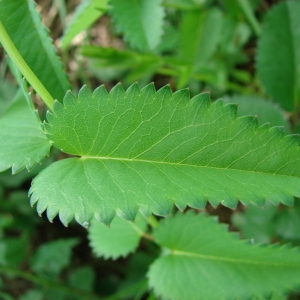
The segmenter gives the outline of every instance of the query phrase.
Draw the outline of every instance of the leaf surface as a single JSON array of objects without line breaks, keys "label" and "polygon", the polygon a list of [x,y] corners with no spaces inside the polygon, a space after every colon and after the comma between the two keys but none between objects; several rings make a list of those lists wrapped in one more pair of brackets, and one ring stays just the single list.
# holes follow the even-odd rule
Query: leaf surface
[{"label": "leaf surface", "polygon": [[70,43],[74,37],[82,31],[88,29],[96,20],[100,18],[107,9],[107,0],[83,0],[77,7],[73,17],[71,21],[66,28],[63,36],[61,42],[61,47],[66,48]]},{"label": "leaf surface", "polygon": [[163,32],[163,25],[164,11],[161,5],[161,0],[154,0],[150,1],[146,0],[142,0],[138,1],[134,0],[129,0],[125,1],[121,0],[111,0],[110,2],[112,6],[111,14],[120,29],[124,35],[125,39],[132,47],[142,51],[153,51],[159,45]]},{"label": "leaf surface", "polygon": [[35,3],[31,0],[2,0],[0,3],[0,19],[18,51],[31,69],[46,88],[53,98],[61,101],[69,87],[66,75],[63,70],[61,62],[56,54],[55,49],[50,39],[47,31],[41,22],[41,17],[35,9]]},{"label": "leaf surface", "polygon": [[109,227],[95,220],[93,220],[89,229],[89,236],[90,244],[94,252],[99,256],[101,256],[107,259],[109,258],[116,259],[122,256],[125,257],[136,249],[142,236],[146,229],[147,223],[144,217],[138,214],[134,222],[128,221],[123,219],[119,217],[115,217]]},{"label": "leaf surface", "polygon": [[262,34],[258,45],[257,58],[257,63],[258,73],[267,93],[276,101],[281,104],[283,108],[289,111],[299,109],[300,99],[300,22],[300,5],[299,1],[285,1],[273,7],[268,13],[262,29]]},{"label": "leaf surface", "polygon": [[35,112],[30,109],[23,96],[18,96],[0,119],[0,172],[5,170],[11,168],[13,173],[18,172],[25,168],[29,170],[33,168],[36,163],[42,162],[49,153],[51,145],[50,142],[43,131],[38,117]]},{"label": "leaf surface", "polygon": [[165,219],[153,234],[158,244],[165,248],[164,254],[151,265],[148,273],[149,283],[156,293],[166,299],[178,300],[183,299],[252,299],[256,297],[267,299],[273,295],[294,290],[299,287],[300,277],[300,255],[298,247],[293,249],[288,246],[272,246],[266,247],[259,245],[252,245],[244,241],[239,241],[236,235],[225,231],[225,226],[220,226],[216,221],[201,214],[189,213],[185,214],[178,214],[171,218]]},{"label": "leaf surface", "polygon": [[47,209],[48,218],[52,219],[58,212],[65,225],[74,217],[82,224],[89,221],[94,216],[105,223],[109,223],[117,211],[118,215],[133,221],[138,210],[147,216],[151,213],[164,216],[168,215],[175,203],[182,210],[188,205],[197,208],[203,208],[208,200],[214,205],[221,203],[229,207],[235,207],[239,200],[246,204],[250,203],[263,204],[267,198],[273,203],[293,204],[293,196],[300,196],[300,152],[297,136],[284,136],[281,128],[270,128],[267,124],[258,128],[256,118],[250,117],[236,118],[237,105],[226,105],[220,100],[210,105],[209,94],[201,94],[191,99],[187,90],[182,90],[172,94],[169,85],[156,92],[153,85],[149,85],[141,90],[135,83],[125,92],[120,84],[108,93],[103,86],[95,90],[93,94],[86,88],[81,89],[77,98],[68,92],[63,105],[56,101],[53,112],[47,115],[48,122],[44,126],[54,146],[69,154],[80,156],[56,162],[42,172],[34,180],[30,191],[32,204],[38,202],[37,207],[39,214]]}]

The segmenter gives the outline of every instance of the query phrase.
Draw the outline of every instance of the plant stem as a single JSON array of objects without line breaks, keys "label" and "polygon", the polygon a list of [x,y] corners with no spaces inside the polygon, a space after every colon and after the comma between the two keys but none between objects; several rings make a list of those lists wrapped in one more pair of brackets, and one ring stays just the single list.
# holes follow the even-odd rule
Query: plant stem
[{"label": "plant stem", "polygon": [[159,226],[159,222],[153,214],[148,217],[150,218],[147,218],[147,221],[149,225],[153,228],[157,228]]},{"label": "plant stem", "polygon": [[34,275],[29,273],[12,268],[8,266],[6,266],[0,265],[0,273],[4,274],[11,274],[15,276],[20,277],[27,280],[39,285],[47,289],[52,289],[54,288],[73,296],[82,297],[79,299],[100,299],[100,297],[90,292],[82,290],[76,288],[72,288],[56,282],[40,277]]},{"label": "plant stem", "polygon": [[23,75],[33,88],[39,95],[51,111],[53,106],[54,100],[48,91],[36,76],[27,64],[13,43],[5,29],[1,21],[0,22],[0,41],[9,56]]},{"label": "plant stem", "polygon": [[253,30],[256,36],[259,37],[261,32],[260,24],[258,22],[253,12],[248,0],[237,0],[238,3],[245,16]]}]

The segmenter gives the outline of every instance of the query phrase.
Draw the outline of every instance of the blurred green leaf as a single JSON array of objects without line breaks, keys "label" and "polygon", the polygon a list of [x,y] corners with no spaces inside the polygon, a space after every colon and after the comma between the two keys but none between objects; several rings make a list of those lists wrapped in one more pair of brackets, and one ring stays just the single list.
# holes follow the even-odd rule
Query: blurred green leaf
[{"label": "blurred green leaf", "polygon": [[278,236],[286,241],[291,241],[291,242],[300,240],[300,209],[299,200],[298,200],[295,207],[294,208],[288,207],[283,208],[285,209],[279,210],[279,211],[274,223],[274,228],[277,235]]},{"label": "blurred green leaf", "polygon": [[74,37],[82,31],[87,29],[98,19],[105,13],[108,7],[107,2],[109,0],[83,0],[76,8],[76,10],[70,22],[66,28],[65,28],[63,36],[61,42],[61,47],[66,48],[71,42]]},{"label": "blurred green leaf", "polygon": [[92,267],[87,266],[85,267],[81,267],[71,271],[71,272],[68,277],[68,282],[70,287],[78,288],[79,289],[89,291],[93,291],[93,289],[96,277],[95,278],[95,273]]},{"label": "blurred green leaf", "polygon": [[240,212],[235,212],[232,216],[231,220],[234,226],[239,229],[243,238],[247,239],[251,239],[254,243],[261,243],[270,244],[275,235],[274,230],[274,220],[277,212],[277,208],[269,203],[267,203],[265,207],[258,207],[253,205],[249,205],[244,213]]},{"label": "blurred green leaf", "polygon": [[186,64],[187,72],[179,78],[178,88],[181,88],[185,86],[193,73],[197,72],[206,65],[216,49],[217,45],[220,41],[223,17],[222,12],[216,8],[212,8],[214,9],[206,10],[197,9],[190,11],[183,12],[182,22],[180,28],[179,35],[178,58],[183,61],[181,62]]},{"label": "blurred green leaf", "polygon": [[63,269],[69,265],[71,261],[72,249],[74,247],[79,243],[79,239],[75,238],[70,238],[68,239],[62,239],[56,240],[49,242],[43,243],[37,250],[34,254],[31,260],[31,266],[32,270],[38,274],[43,275],[47,275],[51,277],[56,277]]},{"label": "blurred green leaf", "polygon": [[111,0],[111,14],[117,25],[123,34],[125,39],[132,47],[141,51],[154,51],[160,43],[163,32],[163,26],[164,10],[161,4],[161,0],[138,0],[140,1],[130,0],[125,1],[121,0]]},{"label": "blurred green leaf", "polygon": [[15,85],[11,83],[11,81],[6,80],[2,82],[0,82],[0,119],[4,113],[11,104],[14,98],[17,91],[17,89]]},{"label": "blurred green leaf", "polygon": [[44,300],[44,296],[42,292],[37,290],[29,289],[31,290],[27,290],[23,295],[22,294],[18,300]]},{"label": "blurred green leaf", "polygon": [[258,74],[267,93],[286,110],[291,111],[297,111],[300,107],[300,30],[300,1],[284,1],[274,6],[268,12],[263,27],[261,37],[258,44],[257,57],[257,64]]}]

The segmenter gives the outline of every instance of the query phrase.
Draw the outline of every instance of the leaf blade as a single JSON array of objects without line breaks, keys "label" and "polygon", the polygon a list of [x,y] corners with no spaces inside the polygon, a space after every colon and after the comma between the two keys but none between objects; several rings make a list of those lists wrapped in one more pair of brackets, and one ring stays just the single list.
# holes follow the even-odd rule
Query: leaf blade
[{"label": "leaf blade", "polygon": [[0,170],[1,172],[12,167],[12,172],[16,173],[27,167],[29,171],[37,163],[41,163],[43,160],[49,153],[51,145],[45,134],[42,130],[41,125],[38,120],[39,120],[35,112],[31,110],[23,97],[19,95],[0,119]]},{"label": "leaf blade", "polygon": [[89,229],[89,235],[88,235],[91,247],[96,254],[107,259],[109,258],[116,259],[120,257],[125,257],[136,249],[139,243],[141,237],[147,226],[146,220],[139,214],[133,223],[116,216],[109,227],[95,220],[93,220]]},{"label": "leaf blade", "polygon": [[[119,84],[108,94],[103,86],[95,90],[93,94],[86,88],[81,89],[77,98],[70,93],[66,95],[63,105],[58,102],[54,105],[54,114],[48,113],[48,122],[44,125],[50,139],[56,147],[67,153],[82,157],[56,162],[34,179],[30,192],[33,204],[38,203],[38,210],[41,214],[46,208],[53,209],[52,217],[58,214],[65,225],[74,217],[81,225],[97,215],[102,222],[109,224],[116,212],[126,219],[133,220],[138,210],[146,216],[152,213],[164,216],[168,215],[174,204],[183,210],[187,205],[197,208],[203,208],[208,200],[214,205],[221,203],[230,207],[235,207],[239,199],[245,204],[252,203],[263,205],[266,199],[270,200],[273,204],[284,203],[289,205],[293,204],[293,196],[300,195],[299,182],[300,163],[298,137],[294,136],[284,136],[280,128],[264,126],[258,127],[256,119],[252,117],[236,118],[236,105],[225,105],[220,100],[211,105],[208,94],[202,94],[190,99],[186,90],[172,94],[168,86],[156,92],[151,84],[141,90],[135,84],[125,92]],[[79,185],[85,189],[78,192]]]},{"label": "leaf blade", "polygon": [[[184,215],[179,214],[162,222],[161,226],[155,229],[154,236],[157,242],[168,250],[167,254],[156,260],[150,268],[148,275],[150,286],[160,295],[167,299],[196,299],[200,296],[206,299],[243,299],[255,297],[268,297],[274,294],[286,292],[296,288],[299,284],[300,268],[299,249],[286,247],[265,247],[257,245],[253,246],[244,241],[240,241],[231,233],[226,232],[224,228],[211,219],[201,214],[188,213]],[[260,278],[264,278],[263,284]]]},{"label": "leaf blade", "polygon": [[129,42],[131,46],[141,51],[153,51],[159,44],[162,34],[164,12],[161,4],[161,0],[155,0],[151,1],[143,0],[139,1],[129,0],[125,2],[121,0],[111,0],[112,8],[111,13],[117,24],[125,35],[125,39]]}]

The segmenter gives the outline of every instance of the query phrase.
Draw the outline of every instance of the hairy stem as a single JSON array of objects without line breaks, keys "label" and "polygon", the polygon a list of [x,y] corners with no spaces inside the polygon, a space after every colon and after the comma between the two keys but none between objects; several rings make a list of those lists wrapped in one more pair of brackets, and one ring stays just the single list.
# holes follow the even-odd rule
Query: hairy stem
[{"label": "hairy stem", "polygon": [[51,111],[53,106],[54,100],[48,91],[36,76],[27,64],[13,43],[6,31],[1,21],[0,22],[0,41],[9,56],[23,75],[33,88],[39,95]]}]

